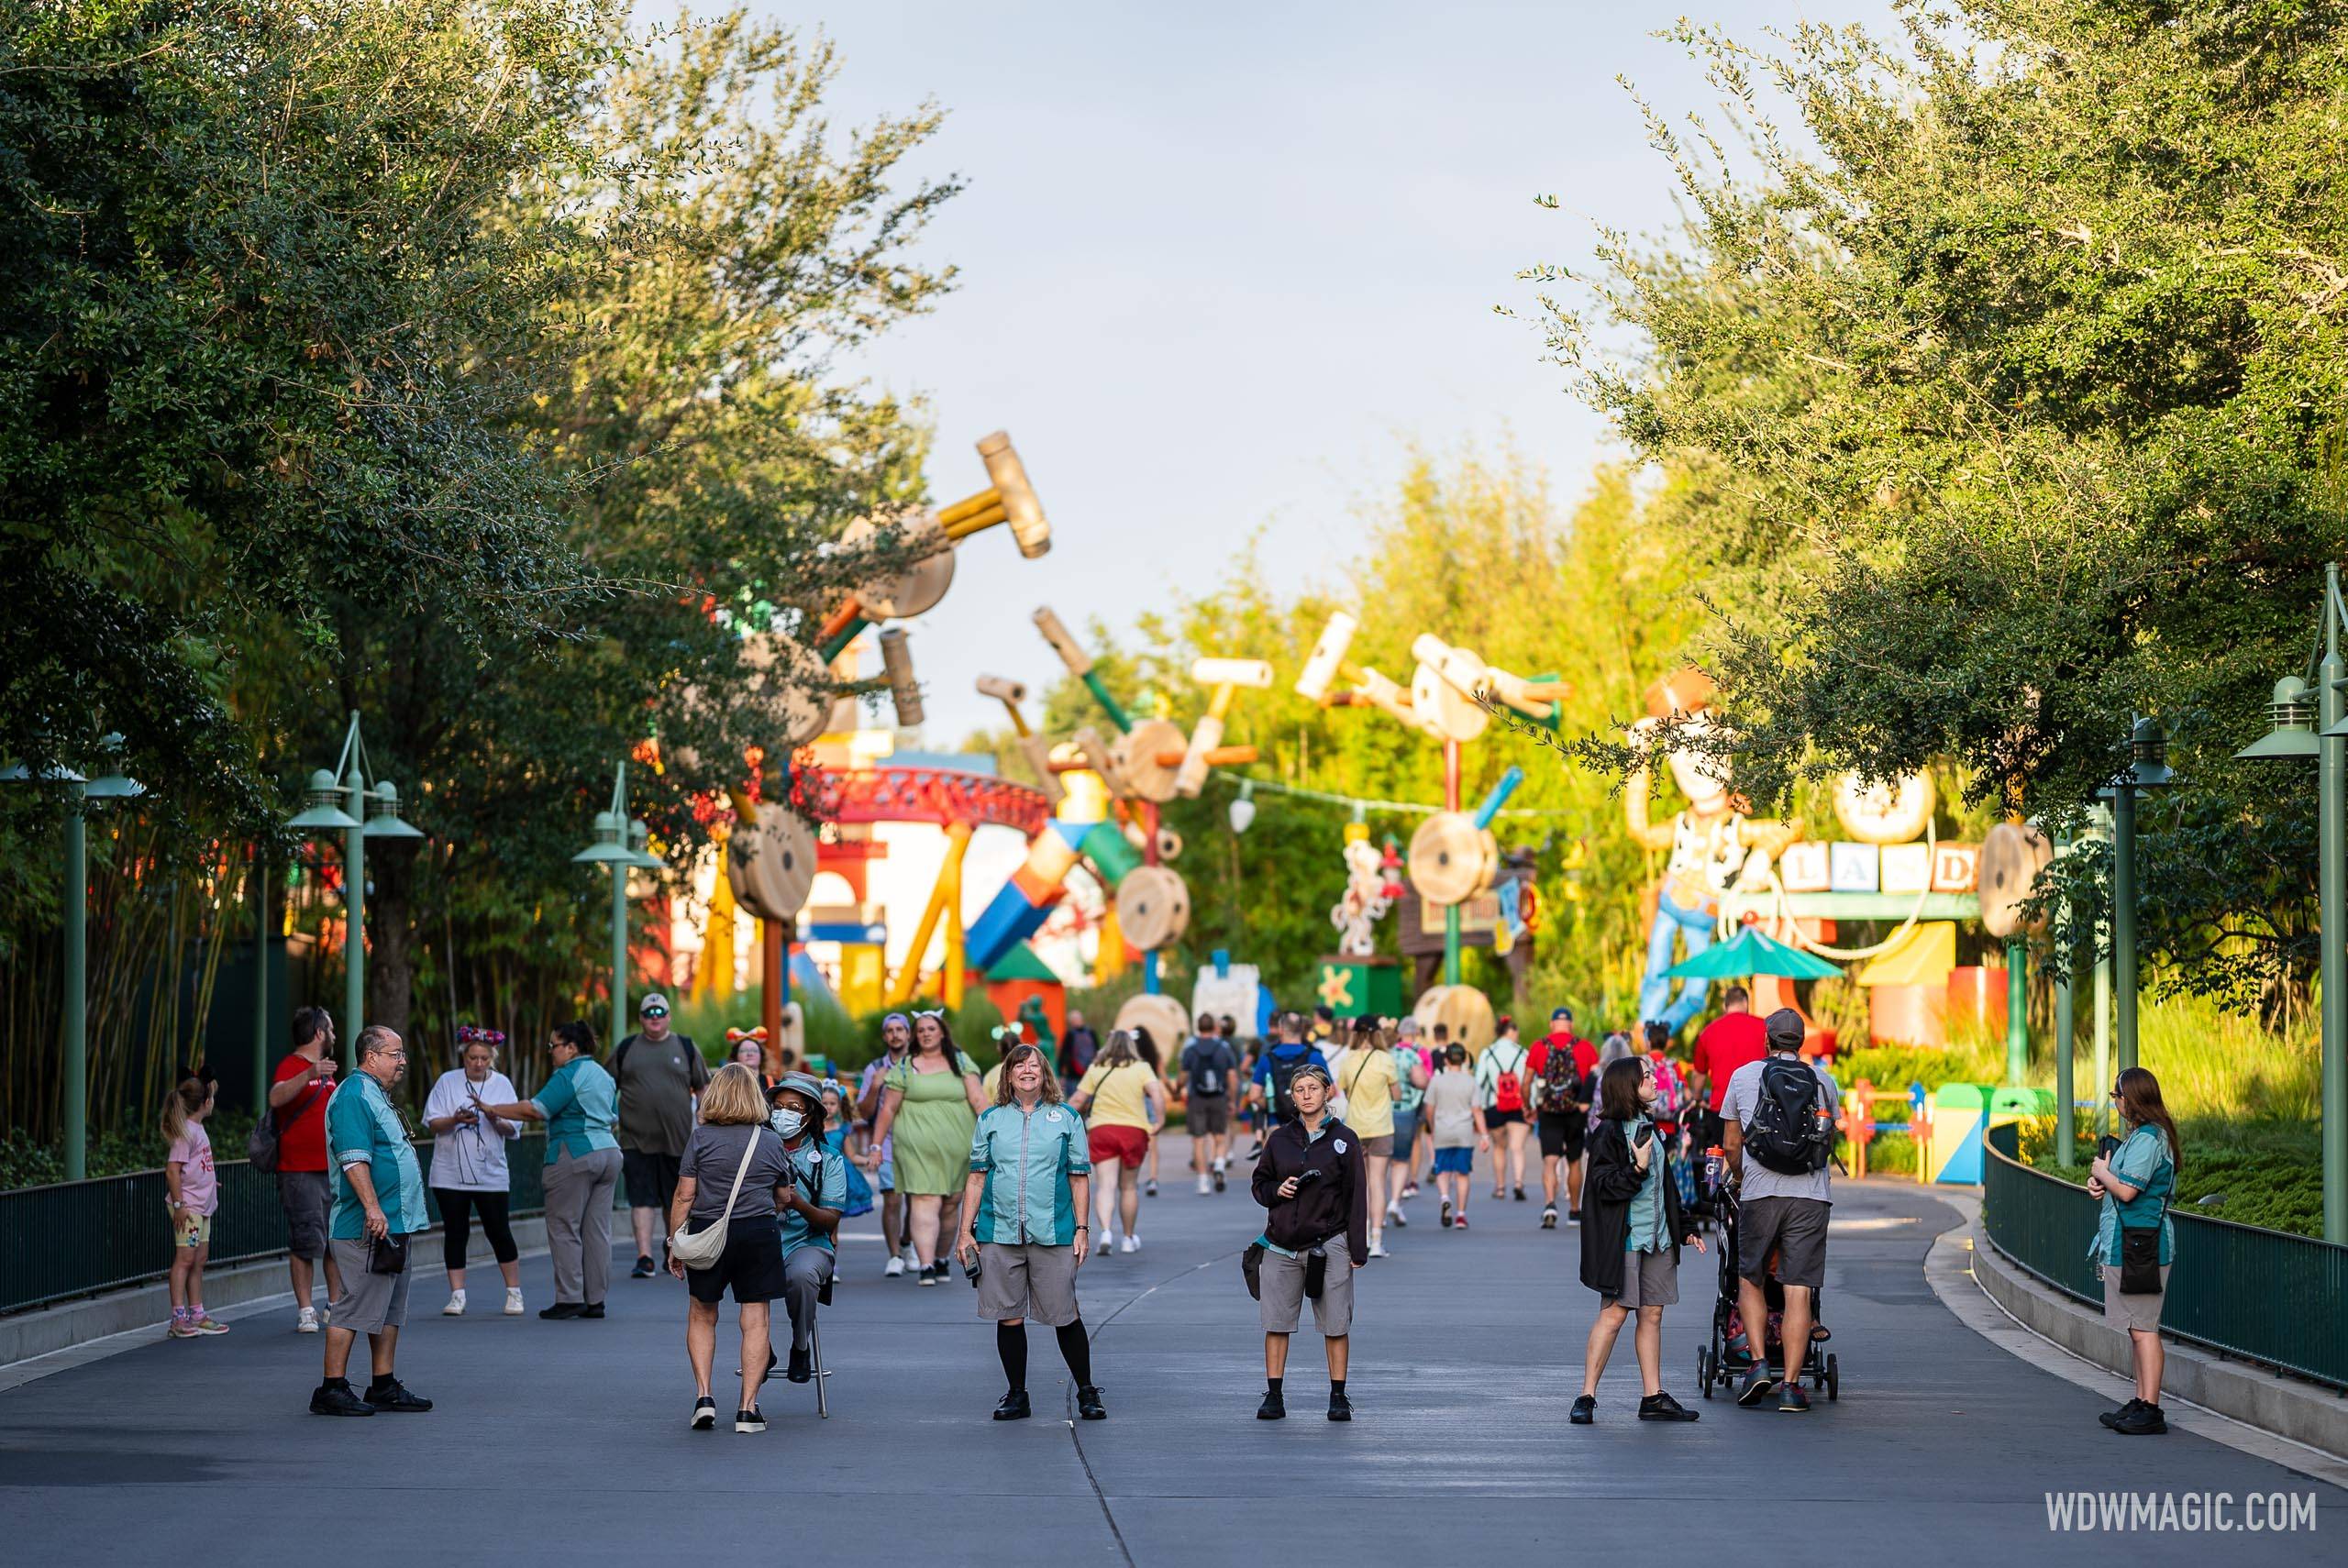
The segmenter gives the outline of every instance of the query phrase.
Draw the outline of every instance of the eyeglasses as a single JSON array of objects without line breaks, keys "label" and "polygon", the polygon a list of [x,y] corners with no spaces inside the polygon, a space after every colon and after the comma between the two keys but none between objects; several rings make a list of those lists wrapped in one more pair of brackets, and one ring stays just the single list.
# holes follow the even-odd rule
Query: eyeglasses
[{"label": "eyeglasses", "polygon": [[659,1007],[642,1009],[641,1016],[648,1019],[655,1019],[665,1018],[670,1015],[669,1009]]}]

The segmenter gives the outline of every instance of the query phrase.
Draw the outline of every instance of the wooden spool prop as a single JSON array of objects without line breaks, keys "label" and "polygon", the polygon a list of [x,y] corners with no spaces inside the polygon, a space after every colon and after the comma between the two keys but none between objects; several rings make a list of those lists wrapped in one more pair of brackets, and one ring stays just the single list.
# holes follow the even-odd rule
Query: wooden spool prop
[{"label": "wooden spool prop", "polygon": [[1191,1019],[1181,1000],[1164,993],[1139,993],[1128,998],[1119,1008],[1113,1023],[1113,1030],[1146,1029],[1158,1051],[1161,1064],[1171,1066],[1189,1033]]},{"label": "wooden spool prop", "polygon": [[2025,922],[2023,907],[2041,871],[2051,863],[2054,849],[2046,835],[2034,825],[2002,822],[1986,834],[1978,862],[1979,918],[1986,933],[2004,942],[2042,927],[2044,922]]},{"label": "wooden spool prop", "polygon": [[1191,911],[1187,887],[1180,874],[1164,866],[1141,866],[1124,876],[1116,888],[1116,912],[1121,933],[1133,947],[1144,953],[1159,950],[1178,941],[1187,928]]},{"label": "wooden spool prop", "polygon": [[1420,996],[1412,1012],[1421,1026],[1423,1037],[1431,1038],[1434,1024],[1445,1024],[1450,1040],[1465,1044],[1472,1056],[1479,1054],[1497,1035],[1497,1021],[1490,1000],[1479,989],[1463,984],[1433,987]]},{"label": "wooden spool prop", "polygon": [[729,834],[726,846],[728,878],[737,903],[760,919],[777,922],[794,922],[809,893],[817,869],[817,843],[813,830],[795,813],[779,802],[767,802],[755,822],[738,823]]}]

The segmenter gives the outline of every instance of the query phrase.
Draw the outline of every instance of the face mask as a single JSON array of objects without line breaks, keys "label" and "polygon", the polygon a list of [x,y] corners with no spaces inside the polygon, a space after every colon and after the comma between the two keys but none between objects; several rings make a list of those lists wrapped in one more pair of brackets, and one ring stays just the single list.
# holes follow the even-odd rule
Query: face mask
[{"label": "face mask", "polygon": [[797,1137],[803,1130],[805,1121],[804,1113],[796,1110],[785,1110],[778,1112],[778,1126],[781,1135],[787,1139]]}]

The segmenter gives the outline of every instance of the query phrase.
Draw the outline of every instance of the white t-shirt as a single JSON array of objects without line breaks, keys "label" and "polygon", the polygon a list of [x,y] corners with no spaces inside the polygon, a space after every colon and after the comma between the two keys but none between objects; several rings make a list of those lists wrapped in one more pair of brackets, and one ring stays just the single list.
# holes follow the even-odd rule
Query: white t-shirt
[{"label": "white t-shirt", "polygon": [[[1831,1203],[1831,1165],[1811,1173],[1789,1174],[1769,1169],[1747,1152],[1743,1155],[1739,1194],[1744,1201],[1766,1197],[1791,1197]],[[1719,1112],[1724,1122],[1733,1122],[1742,1128],[1751,1122],[1760,1104],[1762,1069],[1778,1055],[1772,1055],[1737,1068],[1729,1080]],[[1808,1064],[1822,1085],[1831,1111],[1841,1105],[1839,1089],[1832,1075],[1813,1061]]]},{"label": "white t-shirt", "polygon": [[[444,1134],[435,1134],[429,1184],[431,1187],[461,1191],[509,1191],[510,1184],[505,1142],[521,1134],[519,1125],[507,1121],[507,1132],[501,1137],[485,1116],[470,1127],[459,1125]],[[428,1121],[453,1115],[471,1104],[475,1091],[482,1102],[508,1105],[521,1099],[506,1077],[493,1069],[481,1084],[473,1085],[460,1067],[445,1072],[436,1082],[427,1098],[424,1115]]]},{"label": "white t-shirt", "polygon": [[1521,1043],[1507,1039],[1495,1039],[1479,1056],[1475,1065],[1475,1075],[1481,1107],[1489,1111],[1496,1108],[1499,1077],[1505,1073],[1515,1075],[1519,1080],[1520,1110],[1525,1089],[1525,1066],[1529,1053]]}]

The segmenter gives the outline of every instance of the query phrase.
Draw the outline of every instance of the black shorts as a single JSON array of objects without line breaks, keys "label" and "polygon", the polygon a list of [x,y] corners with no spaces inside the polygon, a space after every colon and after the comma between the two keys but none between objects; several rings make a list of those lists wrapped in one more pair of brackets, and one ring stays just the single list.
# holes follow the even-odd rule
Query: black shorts
[{"label": "black shorts", "polygon": [[[773,1215],[731,1221],[724,1252],[714,1265],[707,1270],[687,1268],[687,1283],[692,1298],[714,1306],[722,1300],[729,1286],[737,1304],[769,1302],[784,1295],[785,1271],[778,1220]],[[688,1221],[688,1234],[701,1228]]]},{"label": "black shorts", "polygon": [[1541,1112],[1536,1119],[1541,1154],[1545,1157],[1558,1157],[1572,1161],[1583,1158],[1587,1124],[1586,1114],[1578,1110],[1567,1113]]},{"label": "black shorts", "polygon": [[1822,1287],[1831,1201],[1770,1195],[1744,1201],[1738,1211],[1738,1274],[1754,1284],[1765,1284],[1769,1276],[1768,1257],[1773,1249],[1779,1253],[1775,1276],[1782,1285]]},{"label": "black shorts", "polygon": [[1504,1110],[1495,1109],[1485,1111],[1485,1120],[1488,1129],[1523,1123],[1525,1119],[1523,1110]]},{"label": "black shorts", "polygon": [[630,1208],[655,1208],[666,1213],[671,1206],[679,1178],[681,1155],[623,1149],[623,1176]]}]

